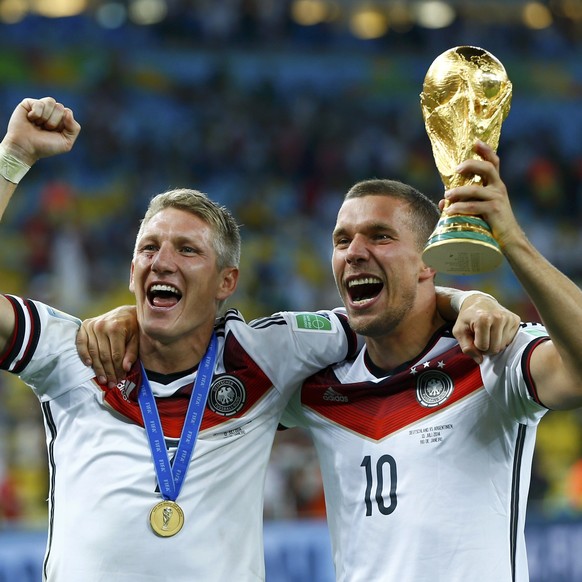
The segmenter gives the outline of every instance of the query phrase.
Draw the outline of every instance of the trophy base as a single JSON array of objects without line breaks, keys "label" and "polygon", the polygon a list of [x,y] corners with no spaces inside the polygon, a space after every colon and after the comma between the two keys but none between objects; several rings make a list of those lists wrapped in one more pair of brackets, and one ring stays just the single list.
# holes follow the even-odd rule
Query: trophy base
[{"label": "trophy base", "polygon": [[495,269],[502,263],[503,255],[497,247],[478,241],[466,239],[449,239],[433,243],[423,251],[423,259],[425,263],[439,272],[454,275],[473,275],[487,272]]},{"label": "trophy base", "polygon": [[491,271],[501,264],[503,255],[498,244],[493,237],[487,223],[479,217],[455,216],[441,218],[434,232],[427,243],[423,252],[423,259],[425,263],[439,272],[455,275],[472,275]]}]

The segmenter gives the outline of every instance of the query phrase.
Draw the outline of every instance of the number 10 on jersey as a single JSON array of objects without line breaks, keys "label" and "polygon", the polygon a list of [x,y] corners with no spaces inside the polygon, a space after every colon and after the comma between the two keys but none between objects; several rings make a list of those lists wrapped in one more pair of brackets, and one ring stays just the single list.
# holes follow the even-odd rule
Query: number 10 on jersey
[{"label": "number 10 on jersey", "polygon": [[[366,510],[366,516],[372,516],[374,504],[383,515],[389,515],[396,509],[397,503],[396,489],[397,485],[397,474],[396,463],[394,459],[391,455],[382,455],[375,464],[370,456],[365,456],[360,466],[364,468],[366,480],[366,487],[364,499]],[[375,486],[374,496],[372,499],[372,492]],[[387,494],[387,504],[385,497],[385,491]]]}]

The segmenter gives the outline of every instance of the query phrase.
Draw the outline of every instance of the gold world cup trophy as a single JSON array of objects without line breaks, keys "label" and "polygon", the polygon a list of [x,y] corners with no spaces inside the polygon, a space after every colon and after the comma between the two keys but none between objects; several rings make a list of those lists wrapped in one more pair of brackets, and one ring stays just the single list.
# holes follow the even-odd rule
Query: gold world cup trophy
[{"label": "gold world cup trophy", "polygon": [[[484,49],[471,46],[460,46],[448,50],[435,59],[426,74],[421,95],[421,104],[426,130],[431,142],[433,155],[442,180],[447,190],[461,185],[481,183],[481,176],[465,177],[454,171],[458,164],[469,158],[479,158],[472,148],[478,138],[496,150],[499,142],[501,126],[510,110],[512,87],[502,63]],[[458,275],[470,275],[492,270],[501,263],[503,256],[488,224],[479,216],[448,215],[443,214],[424,249],[423,258],[425,263],[441,272]]]}]

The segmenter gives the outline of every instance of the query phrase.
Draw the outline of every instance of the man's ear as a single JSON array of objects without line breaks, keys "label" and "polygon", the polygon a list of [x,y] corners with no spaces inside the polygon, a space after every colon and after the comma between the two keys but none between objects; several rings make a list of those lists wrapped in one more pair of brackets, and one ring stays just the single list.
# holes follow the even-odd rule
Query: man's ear
[{"label": "man's ear", "polygon": [[434,268],[430,267],[424,263],[422,261],[421,263],[421,267],[419,273],[419,281],[423,281],[432,278],[436,277],[437,272]]},{"label": "man's ear", "polygon": [[235,267],[226,267],[221,272],[221,281],[217,293],[216,299],[219,301],[224,301],[233,294],[237,286],[239,274],[239,269]]}]

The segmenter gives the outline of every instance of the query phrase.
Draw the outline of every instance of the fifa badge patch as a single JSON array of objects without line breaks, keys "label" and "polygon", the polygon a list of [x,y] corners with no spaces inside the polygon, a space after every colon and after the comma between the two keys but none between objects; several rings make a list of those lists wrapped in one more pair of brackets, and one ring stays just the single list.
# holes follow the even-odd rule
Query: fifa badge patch
[{"label": "fifa badge patch", "polygon": [[420,374],[416,380],[416,396],[419,403],[423,406],[429,408],[437,407],[445,402],[451,396],[454,386],[453,382],[449,375],[437,370],[430,370]]},{"label": "fifa badge patch", "polygon": [[208,407],[214,412],[222,416],[232,416],[242,409],[246,401],[246,391],[244,386],[238,378],[230,375],[224,375],[215,379],[210,388],[207,403]]},{"label": "fifa badge patch", "polygon": [[331,320],[319,314],[308,312],[298,313],[294,314],[293,326],[295,330],[318,332],[333,332],[333,326]]}]

